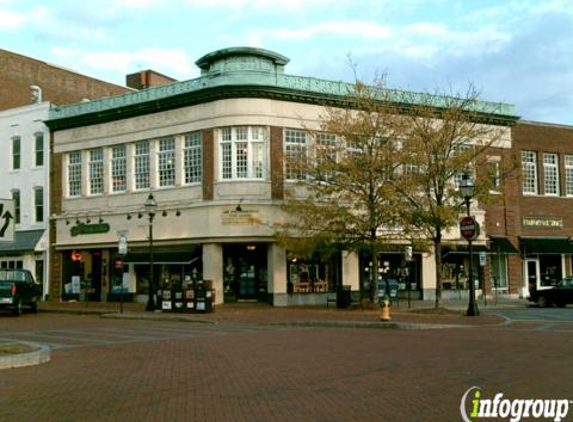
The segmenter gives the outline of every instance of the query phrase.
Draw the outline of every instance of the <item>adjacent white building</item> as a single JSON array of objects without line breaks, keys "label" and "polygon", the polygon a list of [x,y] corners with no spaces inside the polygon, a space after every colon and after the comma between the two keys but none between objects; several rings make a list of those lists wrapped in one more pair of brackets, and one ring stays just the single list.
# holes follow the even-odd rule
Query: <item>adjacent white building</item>
[{"label": "adjacent white building", "polygon": [[48,206],[49,190],[49,131],[44,122],[48,117],[50,106],[49,102],[42,102],[40,97],[36,96],[37,103],[11,109],[0,111],[0,136],[3,152],[0,156],[0,198],[14,200],[14,241],[0,243],[0,268],[24,268],[30,270],[38,281],[43,284],[44,296],[49,292],[48,270],[49,240],[48,236],[49,210]]}]

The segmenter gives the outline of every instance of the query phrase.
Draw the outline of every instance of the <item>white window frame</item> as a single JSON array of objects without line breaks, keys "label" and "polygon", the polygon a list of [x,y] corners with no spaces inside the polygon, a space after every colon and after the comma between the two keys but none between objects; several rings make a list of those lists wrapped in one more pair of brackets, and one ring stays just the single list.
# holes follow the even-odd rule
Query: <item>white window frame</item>
[{"label": "white window frame", "polygon": [[284,144],[285,166],[285,177],[287,181],[294,181],[305,180],[307,175],[304,171],[294,168],[290,168],[289,161],[298,157],[304,162],[307,158],[309,145],[309,137],[307,131],[300,129],[291,129],[289,128],[284,130]]},{"label": "white window frame", "polygon": [[111,190],[112,193],[119,193],[127,191],[127,145],[123,144],[114,146],[111,149],[111,164],[110,168]]},{"label": "white window frame", "polygon": [[233,126],[219,129],[219,180],[223,181],[246,180],[267,180],[267,145],[268,131],[266,127],[262,126]]},{"label": "white window frame", "polygon": [[538,182],[537,159],[537,154],[535,151],[523,150],[521,152],[522,180],[522,193],[525,195],[538,195]]},{"label": "white window frame", "polygon": [[45,207],[44,194],[44,188],[40,186],[36,186],[38,187],[34,187],[33,191],[34,199],[33,197],[34,209],[34,221],[37,223],[44,223],[44,211]]},{"label": "white window frame", "polygon": [[565,178],[565,190],[566,196],[573,196],[573,155],[564,155]]},{"label": "white window frame", "polygon": [[21,193],[20,189],[13,189],[11,192],[11,199],[13,200],[14,208],[14,224],[18,226],[21,222]]},{"label": "white window frame", "polygon": [[558,154],[554,153],[544,153],[543,156],[544,178],[544,194],[547,196],[559,196],[560,192],[559,185],[559,159]]},{"label": "white window frame", "polygon": [[176,165],[175,161],[176,153],[176,144],[174,136],[158,139],[157,164],[157,182],[159,187],[171,187],[175,186],[176,178]]},{"label": "white window frame", "polygon": [[133,178],[134,190],[139,191],[149,189],[151,186],[151,181],[150,154],[151,148],[150,141],[144,140],[145,141],[140,141],[134,144],[133,167]]},{"label": "white window frame", "polygon": [[183,184],[188,185],[200,183],[202,182],[203,169],[202,162],[203,157],[202,148],[202,139],[200,131],[196,131],[184,135],[183,160],[183,167],[184,171]]},{"label": "white window frame", "polygon": [[68,153],[67,158],[68,163],[67,166],[67,191],[68,197],[78,197],[82,195],[83,170],[82,155],[81,151],[75,151]]},{"label": "white window frame", "polygon": [[45,137],[43,132],[38,132],[34,134],[34,167],[43,167],[45,159],[44,155],[45,147]]},{"label": "white window frame", "polygon": [[88,178],[89,182],[89,195],[100,195],[104,193],[104,153],[103,148],[96,148],[88,150],[88,168],[89,174]]},{"label": "white window frame", "polygon": [[487,164],[488,166],[488,176],[491,182],[491,187],[490,192],[495,193],[499,193],[501,188],[501,161],[500,157],[489,157]]},{"label": "white window frame", "polygon": [[22,144],[20,136],[15,136],[11,138],[11,161],[10,166],[11,170],[20,170],[22,167]]}]

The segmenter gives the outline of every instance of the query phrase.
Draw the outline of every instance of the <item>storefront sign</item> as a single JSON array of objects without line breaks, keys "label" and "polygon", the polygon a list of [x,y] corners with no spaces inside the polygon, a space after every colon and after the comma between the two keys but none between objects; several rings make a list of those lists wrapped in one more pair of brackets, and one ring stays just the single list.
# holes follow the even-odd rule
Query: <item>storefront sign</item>
[{"label": "storefront sign", "polygon": [[259,216],[259,212],[255,210],[231,210],[223,211],[222,218],[222,224],[227,225],[260,225],[261,223]]},{"label": "storefront sign", "polygon": [[550,217],[523,217],[522,222],[524,228],[544,228],[563,229],[563,222],[562,218]]},{"label": "storefront sign", "polygon": [[110,225],[107,223],[99,223],[91,224],[79,223],[70,229],[71,236],[94,234],[108,233],[110,230]]}]

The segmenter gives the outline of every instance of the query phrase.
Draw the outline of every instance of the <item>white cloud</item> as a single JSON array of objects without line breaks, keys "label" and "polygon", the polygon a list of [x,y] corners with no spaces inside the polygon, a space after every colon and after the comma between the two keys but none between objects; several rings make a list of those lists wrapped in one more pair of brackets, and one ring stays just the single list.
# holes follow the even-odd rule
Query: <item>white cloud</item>
[{"label": "white cloud", "polygon": [[18,29],[23,26],[26,22],[28,18],[23,14],[4,10],[0,10],[0,31],[8,31]]},{"label": "white cloud", "polygon": [[306,40],[324,35],[337,35],[345,37],[351,36],[365,39],[374,40],[387,39],[390,35],[390,30],[386,27],[375,23],[353,20],[347,21],[337,21],[323,22],[305,27],[300,29],[277,29],[269,31],[269,35],[274,38],[280,40]]},{"label": "white cloud", "polygon": [[101,71],[118,71],[124,74],[132,73],[140,70],[151,69],[180,80],[190,79],[197,73],[196,68],[192,65],[191,61],[185,52],[180,50],[160,49],[153,48],[145,49],[133,52],[122,51],[112,52],[90,52],[79,50],[63,48],[55,48],[51,50],[54,56],[60,63],[64,63],[68,66],[82,69],[82,72],[91,73],[97,73]]}]

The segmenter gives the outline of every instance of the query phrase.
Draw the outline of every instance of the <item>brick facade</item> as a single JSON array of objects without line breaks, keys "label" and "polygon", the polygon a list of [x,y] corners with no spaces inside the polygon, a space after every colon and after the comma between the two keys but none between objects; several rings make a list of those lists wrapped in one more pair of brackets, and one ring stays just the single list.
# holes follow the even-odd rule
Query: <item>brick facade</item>
[{"label": "brick facade", "polygon": [[0,106],[0,110],[5,110],[26,105],[32,102],[31,86],[39,86],[42,91],[42,100],[51,102],[55,104],[65,104],[78,102],[86,98],[91,99],[104,96],[118,95],[131,90],[127,88],[93,78],[31,58],[0,49]]}]

